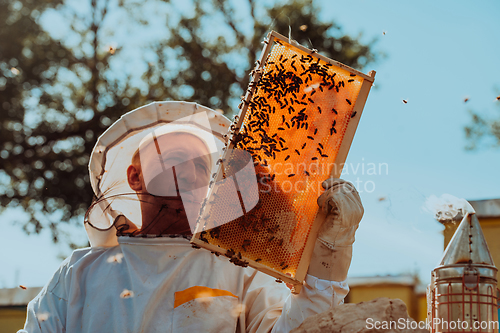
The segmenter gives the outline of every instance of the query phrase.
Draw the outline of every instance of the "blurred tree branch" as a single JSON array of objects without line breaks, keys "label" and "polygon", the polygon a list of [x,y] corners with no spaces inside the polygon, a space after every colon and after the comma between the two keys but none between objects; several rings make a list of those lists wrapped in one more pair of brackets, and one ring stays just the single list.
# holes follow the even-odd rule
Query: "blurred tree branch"
[{"label": "blurred tree branch", "polygon": [[[2,208],[20,207],[31,217],[21,226],[27,233],[38,233],[45,228],[51,231],[54,242],[68,241],[62,230],[63,224],[79,224],[93,197],[87,167],[91,151],[99,135],[113,122],[126,112],[155,100],[188,100],[222,110],[228,115],[236,114],[239,101],[249,82],[249,72],[262,48],[262,40],[271,29],[290,36],[301,44],[318,49],[320,53],[358,69],[378,58],[372,50],[375,41],[365,44],[343,33],[335,23],[320,21],[317,16],[320,10],[311,1],[295,0],[282,4],[251,0],[238,2],[225,0],[185,1],[190,10],[183,11],[168,1],[155,0],[145,3],[123,0],[89,0],[77,2],[58,0],[0,0],[0,42],[0,204]],[[130,39],[127,34],[134,30],[145,31],[137,40]],[[44,29],[58,24],[57,36],[50,34]],[[140,52],[130,46],[143,38],[149,42],[140,44]],[[42,18],[49,20],[58,19],[44,25]]]},{"label": "blurred tree branch", "polygon": [[465,134],[467,141],[466,150],[477,150],[483,148],[500,148],[500,94],[497,94],[496,100],[497,114],[493,116],[488,116],[485,111],[481,113],[474,110],[468,110],[471,117],[470,122],[464,129]]}]

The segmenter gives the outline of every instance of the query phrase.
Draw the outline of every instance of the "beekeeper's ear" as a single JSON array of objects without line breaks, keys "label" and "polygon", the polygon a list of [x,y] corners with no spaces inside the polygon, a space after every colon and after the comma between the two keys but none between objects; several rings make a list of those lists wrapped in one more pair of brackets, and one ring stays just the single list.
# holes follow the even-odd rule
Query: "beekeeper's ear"
[{"label": "beekeeper's ear", "polygon": [[143,190],[142,182],[141,178],[140,171],[135,165],[130,165],[127,170],[127,177],[129,185],[131,189],[137,192]]}]

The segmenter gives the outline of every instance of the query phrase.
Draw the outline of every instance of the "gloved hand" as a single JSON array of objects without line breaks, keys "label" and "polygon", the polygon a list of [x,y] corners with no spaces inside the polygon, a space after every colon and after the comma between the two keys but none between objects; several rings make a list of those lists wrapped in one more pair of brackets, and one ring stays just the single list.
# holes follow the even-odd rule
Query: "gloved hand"
[{"label": "gloved hand", "polygon": [[320,208],[319,214],[324,216],[325,220],[320,229],[311,260],[308,273],[318,278],[328,280],[340,282],[346,280],[352,256],[352,245],[355,239],[354,236],[363,215],[364,211],[359,194],[352,183],[336,178],[330,178],[321,183],[325,191],[318,199],[318,204]]}]

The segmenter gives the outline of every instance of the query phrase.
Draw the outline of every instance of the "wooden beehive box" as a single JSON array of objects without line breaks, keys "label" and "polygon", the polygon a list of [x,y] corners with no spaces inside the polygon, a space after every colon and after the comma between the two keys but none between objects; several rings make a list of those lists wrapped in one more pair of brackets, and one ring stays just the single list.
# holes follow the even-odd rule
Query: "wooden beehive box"
[{"label": "wooden beehive box", "polygon": [[[353,138],[366,100],[375,76],[374,70],[367,75],[303,47],[273,31],[268,35],[261,57],[252,73],[252,80],[240,106],[240,112],[231,128],[228,145],[221,160],[219,170],[213,177],[208,198],[203,205],[192,242],[198,246],[229,257],[236,264],[244,266],[248,265],[295,286],[293,292],[298,293],[306,275],[317,235],[324,218],[318,211],[317,198],[322,192],[321,182],[330,176],[339,177]],[[248,164],[255,167],[256,176],[248,175]],[[245,177],[234,177],[242,169],[247,173]]]}]

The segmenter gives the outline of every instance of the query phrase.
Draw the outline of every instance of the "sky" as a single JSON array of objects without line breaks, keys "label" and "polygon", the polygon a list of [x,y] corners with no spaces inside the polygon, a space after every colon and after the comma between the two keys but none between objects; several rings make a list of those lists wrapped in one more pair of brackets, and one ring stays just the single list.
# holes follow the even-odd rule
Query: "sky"
[{"label": "sky", "polygon": [[[353,36],[361,35],[361,41],[368,42],[376,38],[375,50],[387,54],[384,58],[368,66],[362,71],[376,70],[375,86],[370,93],[348,156],[342,177],[356,184],[366,211],[357,232],[350,276],[366,276],[409,273],[418,274],[423,283],[429,283],[430,272],[438,263],[443,251],[442,226],[423,208],[426,198],[433,195],[449,194],[470,200],[491,199],[500,198],[500,149],[482,149],[473,152],[465,151],[466,142],[463,128],[470,120],[469,110],[475,110],[488,115],[499,115],[500,105],[494,98],[500,94],[500,19],[500,2],[496,1],[370,1],[366,0],[332,1],[325,0],[316,2],[322,9],[319,15],[324,21],[333,20],[342,27],[344,32]],[[20,284],[32,287],[45,285],[62,261],[59,256],[65,249],[52,243],[48,231],[32,236],[25,235],[19,227],[11,223],[12,215],[4,214],[1,218],[4,238],[0,245],[0,288],[14,287]],[[77,239],[87,239],[82,225],[72,231]]]}]

